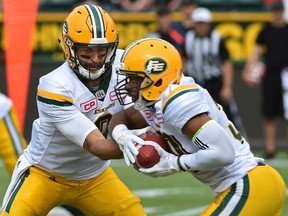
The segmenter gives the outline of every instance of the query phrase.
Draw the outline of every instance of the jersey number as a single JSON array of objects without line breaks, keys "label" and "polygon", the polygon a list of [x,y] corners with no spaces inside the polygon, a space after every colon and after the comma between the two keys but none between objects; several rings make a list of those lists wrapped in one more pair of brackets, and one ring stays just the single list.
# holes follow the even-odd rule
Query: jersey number
[{"label": "jersey number", "polygon": [[106,139],[107,138],[108,132],[108,126],[110,121],[112,117],[112,114],[109,113],[109,114],[104,115],[98,118],[96,122],[94,123],[103,135]]},{"label": "jersey number", "polygon": [[183,148],[181,144],[173,135],[169,135],[165,133],[162,133],[162,134],[165,139],[165,140],[169,145],[170,150],[175,154],[179,155],[188,154],[188,152]]},{"label": "jersey number", "polygon": [[244,141],[241,133],[236,129],[234,125],[230,122],[228,125],[228,127],[230,131],[236,140],[240,141],[242,145],[244,142]]}]

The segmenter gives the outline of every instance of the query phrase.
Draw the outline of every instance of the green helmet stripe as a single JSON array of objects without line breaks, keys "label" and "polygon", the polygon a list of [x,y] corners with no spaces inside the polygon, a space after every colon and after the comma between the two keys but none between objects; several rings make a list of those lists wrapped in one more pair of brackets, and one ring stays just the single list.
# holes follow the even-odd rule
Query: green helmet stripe
[{"label": "green helmet stripe", "polygon": [[94,38],[103,38],[105,37],[104,32],[105,34],[103,20],[102,15],[100,11],[97,6],[91,5],[85,5],[90,15],[92,24],[92,28],[93,32],[92,31],[93,37]]}]

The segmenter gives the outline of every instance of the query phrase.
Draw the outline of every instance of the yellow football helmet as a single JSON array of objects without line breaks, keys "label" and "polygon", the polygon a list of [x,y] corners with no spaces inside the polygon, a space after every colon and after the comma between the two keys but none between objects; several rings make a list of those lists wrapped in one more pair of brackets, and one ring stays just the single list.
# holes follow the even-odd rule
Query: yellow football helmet
[{"label": "yellow football helmet", "polygon": [[[165,40],[154,38],[144,38],[136,41],[130,44],[125,50],[120,61],[120,65],[117,69],[118,76],[126,76],[126,79],[118,82],[115,88],[116,94],[118,99],[122,105],[125,105],[124,99],[129,95],[129,91],[139,91],[139,95],[137,100],[133,101],[135,109],[142,109],[145,107],[152,105],[159,100],[161,95],[171,83],[179,84],[182,71],[182,61],[179,53],[174,46]],[[130,79],[135,76],[139,78],[140,76],[142,81],[139,86],[132,86],[131,88],[127,85]]]},{"label": "yellow football helmet", "polygon": [[[75,8],[68,16],[65,21],[63,25],[62,32],[62,40],[59,40],[65,55],[65,59],[69,64],[73,71],[77,74],[85,78],[85,79],[94,80],[100,77],[107,69],[111,67],[112,63],[114,60],[118,43],[118,35],[115,24],[113,20],[109,14],[104,10],[101,7],[89,4],[85,4]],[[102,68],[95,73],[90,73],[90,71],[86,69],[82,66],[80,61],[76,54],[77,47],[88,47],[107,48],[107,53],[105,61],[106,62],[101,64]]]}]

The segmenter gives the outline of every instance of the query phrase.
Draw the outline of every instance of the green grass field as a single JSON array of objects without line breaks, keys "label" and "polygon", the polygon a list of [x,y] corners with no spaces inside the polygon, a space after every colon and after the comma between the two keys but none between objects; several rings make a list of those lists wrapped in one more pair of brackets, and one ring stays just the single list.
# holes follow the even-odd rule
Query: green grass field
[{"label": "green grass field", "polygon": [[[214,198],[214,194],[209,188],[198,181],[191,175],[187,173],[179,173],[172,176],[157,178],[152,178],[137,172],[131,167],[127,167],[123,161],[117,161],[112,161],[112,165],[119,176],[135,194],[139,196],[142,200],[144,208],[149,216],[190,216],[199,215],[208,204],[212,202]],[[276,168],[282,175],[288,187],[288,154],[286,153],[278,155],[277,159],[266,162]],[[9,177],[1,162],[0,171],[0,189],[1,201],[2,199],[6,188],[9,182]],[[285,207],[283,212],[283,216],[288,215],[288,190],[286,190],[286,195],[287,199],[285,203]]]}]

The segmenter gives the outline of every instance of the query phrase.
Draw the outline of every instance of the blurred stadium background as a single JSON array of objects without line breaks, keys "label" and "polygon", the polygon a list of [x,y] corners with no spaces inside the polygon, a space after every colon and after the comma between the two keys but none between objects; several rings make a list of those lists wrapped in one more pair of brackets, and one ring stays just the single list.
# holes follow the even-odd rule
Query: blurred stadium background
[{"label": "blurred stadium background", "polygon": [[[241,78],[242,67],[251,50],[256,35],[263,23],[270,20],[270,16],[262,0],[197,0],[198,5],[210,8],[213,13],[213,24],[227,40],[227,45],[233,59],[235,72],[234,91],[239,111],[247,133],[252,148],[261,154],[261,150],[264,146],[263,142],[262,125],[260,113],[260,90],[258,86],[254,89],[246,87]],[[26,139],[30,141],[32,121],[38,117],[35,97],[39,77],[51,71],[63,62],[63,54],[57,40],[60,36],[63,21],[71,9],[81,2],[76,0],[39,0],[39,4],[33,43],[33,53],[27,93],[26,99],[27,103],[25,113],[17,113],[23,116],[23,132]],[[121,178],[136,192],[143,197],[144,206],[149,206],[152,215],[162,215],[171,216],[179,214],[173,212],[182,212],[181,215],[195,215],[213,199],[213,194],[193,179],[188,181],[184,174],[179,175],[160,181],[145,177],[133,171],[124,171],[125,166],[121,163],[117,163],[117,169]],[[145,36],[147,32],[157,29],[155,10],[152,9],[148,11],[136,13],[126,12],[111,3],[117,3],[117,0],[112,1],[103,1],[103,6],[112,16],[116,22],[120,38],[119,48],[124,48],[131,42]],[[0,0],[0,87],[1,91],[8,94],[6,67],[4,59],[4,48],[5,44],[3,23],[4,17],[2,5],[4,1],[19,2],[15,0]],[[280,157],[275,163],[287,182],[287,163],[288,153],[284,122],[279,120],[278,143],[278,148],[284,150]],[[0,196],[1,200],[9,178],[0,166]],[[175,22],[179,21],[183,18],[179,11],[175,11],[172,16]],[[192,206],[196,213],[186,212],[188,206]],[[8,87],[21,91],[21,85]],[[20,34],[18,39],[23,43],[30,43],[22,40]],[[156,189],[147,191],[141,190],[145,188]],[[28,5],[32,1],[22,0]],[[285,212],[288,216],[287,203]],[[156,210],[159,206],[163,210]],[[159,194],[154,195],[155,191]],[[154,210],[159,214],[153,213]]]}]

